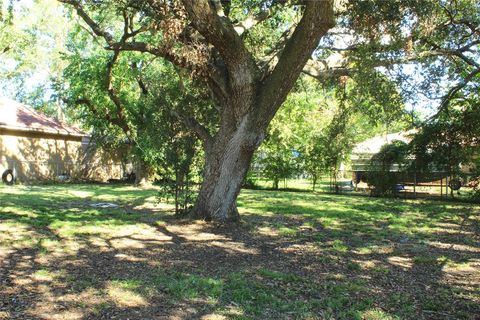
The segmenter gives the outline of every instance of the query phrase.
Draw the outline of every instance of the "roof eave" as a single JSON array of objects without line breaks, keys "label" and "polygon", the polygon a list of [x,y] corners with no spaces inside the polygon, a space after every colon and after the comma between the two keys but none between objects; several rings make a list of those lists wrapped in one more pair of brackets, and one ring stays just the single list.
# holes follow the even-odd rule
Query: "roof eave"
[{"label": "roof eave", "polygon": [[59,135],[63,136],[82,137],[88,136],[88,134],[82,133],[68,132],[70,131],[64,130],[66,131],[56,130],[48,130],[36,128],[31,128],[19,126],[5,125],[4,125],[0,123],[0,129],[12,130],[26,132],[44,133],[49,134]]}]

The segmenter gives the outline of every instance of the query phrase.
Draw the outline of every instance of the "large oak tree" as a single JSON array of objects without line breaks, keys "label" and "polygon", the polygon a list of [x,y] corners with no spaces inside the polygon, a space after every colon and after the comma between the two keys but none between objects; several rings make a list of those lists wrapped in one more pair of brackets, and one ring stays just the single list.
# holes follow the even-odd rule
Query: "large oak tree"
[{"label": "large oak tree", "polygon": [[[333,0],[305,1],[295,6],[301,18],[292,25],[285,25],[285,35],[277,41],[282,50],[270,58],[276,63],[263,63],[249,51],[242,36],[249,28],[269,15],[270,11],[286,4],[286,1],[273,1],[267,4],[254,16],[249,16],[245,21],[237,23],[228,18],[230,7],[228,2],[201,0],[165,1],[142,1],[115,3],[82,2],[74,0],[61,0],[75,7],[78,14],[89,26],[96,36],[102,37],[115,55],[124,50],[147,52],[168,60],[179,67],[188,69],[206,82],[212,93],[220,114],[220,119],[217,132],[210,132],[206,127],[190,118],[185,122],[203,139],[205,154],[204,178],[194,211],[196,217],[221,221],[238,219],[236,200],[254,152],[262,142],[268,125],[288,94],[321,39],[334,24]],[[117,39],[111,30],[115,28],[96,21],[91,11],[102,6],[115,6],[125,21],[122,35]],[[147,32],[151,38],[138,41]],[[153,37],[158,37],[158,43],[151,42]]]},{"label": "large oak tree", "polygon": [[[402,77],[402,68],[392,67],[407,64],[422,65],[429,75],[424,83],[438,85],[424,90],[431,94],[444,94],[444,104],[478,77],[478,2],[467,0],[447,2],[434,0],[416,1],[376,1],[336,1],[335,13],[333,0],[254,0],[250,1],[208,0],[152,0],[128,1],[58,0],[71,5],[94,37],[103,39],[114,58],[124,51],[138,51],[165,59],[207,85],[218,109],[219,121],[215,129],[191,117],[184,117],[184,121],[203,141],[205,152],[204,178],[194,212],[197,217],[222,221],[238,218],[236,199],[253,154],[263,139],[268,125],[302,71],[322,81],[341,76],[354,76],[357,83],[363,84],[378,95],[380,91],[375,81],[370,81],[380,72]],[[443,74],[451,80],[450,90],[436,90]]]}]

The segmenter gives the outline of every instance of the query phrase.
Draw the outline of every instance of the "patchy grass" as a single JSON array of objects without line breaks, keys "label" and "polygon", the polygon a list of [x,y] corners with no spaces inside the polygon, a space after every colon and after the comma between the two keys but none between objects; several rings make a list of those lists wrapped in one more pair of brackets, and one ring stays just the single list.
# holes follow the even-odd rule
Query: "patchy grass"
[{"label": "patchy grass", "polygon": [[[139,189],[128,186],[84,185],[61,185],[57,186],[0,186],[0,319],[46,318],[51,319],[139,319],[144,318],[191,319],[475,319],[480,312],[480,278],[479,207],[460,203],[367,198],[318,194],[307,192],[279,192],[260,190],[243,190],[238,201],[243,221],[235,226],[220,226],[174,218],[170,206],[156,203],[156,188]],[[98,202],[113,202],[117,208],[95,208],[90,205]]]}]

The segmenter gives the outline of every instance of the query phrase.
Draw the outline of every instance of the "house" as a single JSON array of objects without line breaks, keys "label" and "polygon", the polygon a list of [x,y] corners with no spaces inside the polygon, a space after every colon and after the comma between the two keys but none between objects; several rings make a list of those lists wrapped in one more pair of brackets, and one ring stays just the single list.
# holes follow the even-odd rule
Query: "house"
[{"label": "house", "polygon": [[[410,130],[406,131],[378,136],[368,139],[356,145],[353,149],[350,157],[351,161],[352,171],[357,172],[363,172],[368,171],[369,164],[372,157],[379,152],[384,145],[392,143],[394,141],[401,141],[408,144],[412,140],[412,136],[416,133],[416,130]],[[393,165],[391,171],[398,171],[398,165]]]},{"label": "house", "polygon": [[[378,136],[368,139],[356,145],[351,154],[352,180],[356,183],[366,180],[366,172],[369,171],[370,161],[374,155],[378,153],[384,145],[389,144],[396,140],[409,144],[417,131],[411,130],[401,132]],[[433,170],[429,172],[410,171],[403,174],[403,181],[410,183],[429,183],[439,186],[443,185],[443,179],[446,179],[445,185],[452,179],[458,180],[458,177],[452,177],[447,172],[440,170]],[[476,175],[471,173],[474,167],[472,163],[478,158],[476,156],[473,160],[461,165],[460,170],[463,176],[463,183],[466,184]],[[389,171],[393,173],[401,171],[398,164],[392,164]],[[410,161],[414,161],[413,157]]]},{"label": "house", "polygon": [[27,183],[37,181],[44,181],[71,178],[104,181],[110,178],[121,178],[126,169],[119,156],[113,157],[93,148],[89,136],[78,128],[49,117],[21,103],[7,99],[0,98],[0,175],[5,176],[9,174],[18,181]]}]

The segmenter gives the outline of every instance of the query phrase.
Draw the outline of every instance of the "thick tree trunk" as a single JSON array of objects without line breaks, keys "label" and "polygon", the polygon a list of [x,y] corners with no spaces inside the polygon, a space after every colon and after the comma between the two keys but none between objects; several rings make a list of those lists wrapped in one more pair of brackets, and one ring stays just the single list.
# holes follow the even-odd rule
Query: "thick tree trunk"
[{"label": "thick tree trunk", "polygon": [[141,161],[136,164],[135,169],[135,180],[134,185],[137,186],[146,186],[150,184],[152,179],[153,173],[150,167],[142,161]]},{"label": "thick tree trunk", "polygon": [[221,129],[212,143],[206,147],[204,177],[193,212],[194,217],[207,220],[208,221],[213,220],[221,222],[234,221],[240,220],[236,204],[236,200],[248,170],[253,154],[263,140],[263,130],[253,130],[254,122],[253,117],[246,115],[241,120],[239,126],[235,129]]},{"label": "thick tree trunk", "polygon": [[279,180],[278,178],[274,178],[273,180],[273,184],[272,187],[274,190],[278,190],[279,188]]},{"label": "thick tree trunk", "polygon": [[216,12],[207,0],[182,0],[194,26],[217,51],[221,61],[216,58],[212,59],[212,65],[216,66],[210,76],[209,86],[221,109],[220,128],[215,136],[210,139],[209,133],[195,125],[197,134],[205,141],[205,165],[204,178],[193,213],[195,217],[222,222],[239,219],[236,200],[246,175],[254,152],[263,140],[265,130],[280,106],[284,101],[321,38],[334,25],[333,0],[305,1],[305,13],[291,36],[283,48],[280,58],[272,70],[260,70],[259,65],[230,22]]}]

